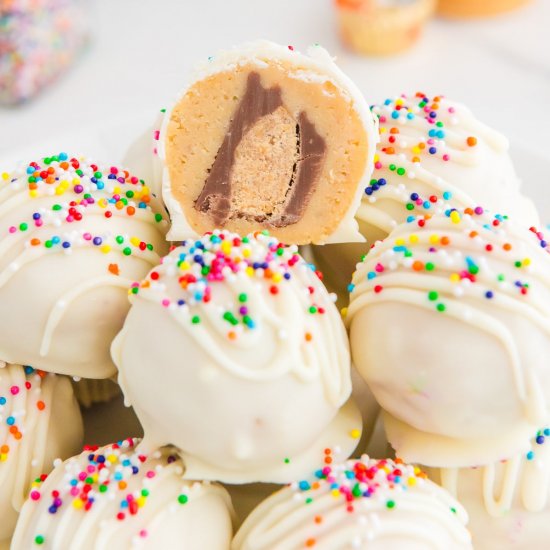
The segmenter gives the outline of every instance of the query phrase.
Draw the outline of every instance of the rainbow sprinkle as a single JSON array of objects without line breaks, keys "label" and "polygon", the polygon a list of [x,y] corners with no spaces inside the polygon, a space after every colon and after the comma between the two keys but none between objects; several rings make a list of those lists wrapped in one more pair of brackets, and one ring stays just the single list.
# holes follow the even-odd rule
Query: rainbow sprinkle
[{"label": "rainbow sprinkle", "polygon": [[0,48],[2,52],[0,59],[0,103],[15,104],[29,100],[57,78],[75,61],[87,43],[92,27],[90,10],[87,3],[71,2],[64,0],[42,0],[30,2],[8,1],[2,3],[2,9],[0,13]]},{"label": "rainbow sprinkle", "polygon": [[[215,287],[228,281],[241,278],[248,282],[252,281],[261,282],[266,293],[275,299],[281,291],[282,286],[292,280],[297,270],[306,269],[317,273],[312,265],[306,263],[299,254],[297,247],[284,245],[266,231],[256,233],[243,237],[230,232],[217,230],[196,240],[187,240],[165,257],[159,267],[150,272],[146,279],[140,283],[133,284],[129,294],[134,296],[145,290],[159,291],[161,305],[166,308],[175,309],[187,308],[193,313],[190,318],[193,325],[199,325],[202,320],[200,315],[196,313],[195,306],[210,303]],[[254,330],[257,325],[249,294],[244,290],[235,294],[232,307],[224,309],[220,316],[226,326],[228,339],[235,340],[238,335],[235,329]],[[311,315],[323,315],[326,309],[316,302],[316,289],[312,286],[307,286],[308,303],[306,312]],[[168,280],[177,277],[176,293],[169,296],[164,293]],[[312,336],[309,332],[304,335],[305,341],[311,341]]]},{"label": "rainbow sprinkle", "polygon": [[[36,199],[36,209],[23,219],[5,229],[8,235],[17,238],[23,238],[25,246],[69,253],[73,246],[89,245],[106,254],[113,250],[117,250],[126,256],[141,252],[154,250],[153,245],[137,237],[113,233],[94,234],[84,229],[60,232],[59,228],[64,224],[79,226],[84,224],[88,216],[100,215],[106,220],[114,220],[120,217],[135,218],[165,227],[168,223],[161,214],[153,212],[150,206],[152,199],[149,189],[145,183],[125,170],[112,166],[106,169],[84,159],[78,159],[62,152],[56,155],[28,163],[25,167],[12,174],[4,173],[0,175],[0,193],[14,193],[26,192],[29,199]],[[49,205],[43,199],[49,199]]]},{"label": "rainbow sprinkle", "polygon": [[[0,446],[0,463],[7,461],[9,457],[11,440],[15,443],[19,443],[24,436],[25,430],[23,426],[25,417],[14,413],[14,401],[23,391],[29,395],[35,394],[34,389],[39,386],[41,381],[48,374],[40,370],[36,370],[29,366],[23,367],[25,375],[25,381],[23,385],[13,385],[8,388],[4,388],[0,390],[0,425],[4,423],[7,427],[7,439]],[[37,396],[29,406],[35,406],[41,412],[46,411],[46,403]]]},{"label": "rainbow sprinkle", "polygon": [[[508,222],[507,216],[489,214],[481,207],[461,209],[449,209],[441,216],[435,216],[427,220],[420,215],[406,225],[412,229],[412,233],[396,232],[389,248],[380,242],[362,261],[361,275],[375,294],[383,292],[383,275],[398,268],[414,273],[425,273],[442,277],[455,284],[455,297],[467,291],[488,300],[496,300],[500,293],[514,293],[522,297],[529,295],[530,287],[528,276],[532,258],[523,255],[518,257],[507,230]],[[433,288],[426,291],[426,302],[442,313],[448,310],[440,290]],[[527,234],[532,236],[532,243],[549,253],[548,243],[543,234],[532,226]],[[449,256],[457,239],[461,239],[460,249],[468,249],[476,252],[454,255],[452,263]],[[495,272],[485,264],[492,254],[499,263],[499,271]],[[360,282],[356,273],[351,287],[352,299]],[[441,230],[441,222],[445,218],[453,224]],[[466,239],[472,243],[464,246],[462,238]],[[380,254],[375,253],[381,247],[386,249]],[[434,231],[430,230],[433,225],[437,226]],[[418,227],[418,232],[414,232],[414,226]]]},{"label": "rainbow sprinkle", "polygon": [[[448,183],[424,163],[427,159],[431,162],[435,159],[446,164],[453,160],[454,155],[473,154],[478,142],[478,137],[469,135],[457,143],[455,134],[450,145],[449,127],[455,132],[458,118],[457,107],[441,95],[430,97],[420,91],[411,96],[403,94],[397,98],[387,99],[381,104],[371,106],[371,110],[378,119],[380,140],[374,160],[374,170],[372,178],[364,190],[365,198],[373,202],[380,191],[388,186],[397,192],[383,197],[401,201],[406,212],[404,219],[410,222],[415,216],[424,215],[426,219],[454,204],[466,206],[465,197],[455,197],[451,188],[452,182]],[[423,194],[416,189],[412,192],[406,193],[406,189],[414,188],[414,180],[427,178],[431,191]]]},{"label": "rainbow sprinkle", "polygon": [[[65,472],[63,486],[46,493],[41,489],[48,476],[44,475],[34,481],[29,496],[30,501],[38,502],[43,499],[49,499],[48,513],[54,515],[61,509],[68,507],[85,512],[93,511],[95,503],[102,499],[114,499],[118,504],[115,519],[122,521],[129,517],[134,516],[146,505],[150,494],[150,483],[159,473],[158,461],[152,462],[150,457],[134,450],[139,440],[129,439],[100,448],[96,446],[86,446],[82,455],[70,459],[61,466]],[[162,455],[163,468],[179,461],[176,455]],[[128,490],[129,481],[136,477],[142,480],[140,490]],[[176,502],[183,506],[189,499],[188,494],[182,493],[176,497]]]},{"label": "rainbow sprinkle", "polygon": [[530,461],[534,460],[536,456],[537,447],[541,446],[547,443],[550,436],[550,428],[546,427],[539,430],[536,435],[533,441],[533,448],[529,451],[528,451],[526,455],[526,459]]},{"label": "rainbow sprinkle", "polygon": [[[293,483],[289,486],[295,494],[296,499],[305,506],[320,510],[312,518],[314,525],[322,525],[325,519],[322,507],[315,505],[317,499],[325,499],[327,494],[344,505],[347,514],[362,513],[360,505],[364,501],[377,504],[389,513],[399,508],[401,495],[428,481],[425,473],[419,467],[406,464],[398,458],[394,460],[388,459],[376,460],[364,455],[362,458],[332,465],[325,460],[326,465],[314,473],[313,477]],[[304,539],[304,548],[314,547],[319,541],[314,535]],[[449,505],[448,510],[453,516],[457,514],[457,508]],[[335,507],[323,505],[327,512],[331,513]]]},{"label": "rainbow sprinkle", "polygon": [[364,457],[359,460],[351,461],[341,464],[330,465],[331,461],[327,461],[331,451],[325,459],[326,465],[315,472],[313,480],[303,480],[291,485],[294,490],[303,495],[305,504],[311,504],[315,499],[315,492],[327,486],[335,499],[343,499],[347,504],[347,511],[352,514],[355,510],[353,503],[364,498],[371,498],[383,493],[387,509],[393,509],[396,505],[395,498],[387,499],[387,487],[393,491],[405,490],[416,485],[418,481],[427,479],[426,474],[418,467],[404,464],[402,460],[398,458],[394,460],[389,459],[375,460]]},{"label": "rainbow sprinkle", "polygon": [[[372,110],[379,118],[379,130],[382,142],[378,149],[387,155],[395,155],[396,161],[387,165],[388,169],[400,176],[406,176],[407,172],[405,167],[399,165],[397,158],[396,145],[400,135],[400,129],[397,124],[401,122],[414,123],[415,119],[422,118],[427,124],[427,134],[417,141],[409,144],[406,150],[406,158],[413,163],[421,163],[422,157],[435,156],[446,162],[450,161],[451,157],[445,146],[445,139],[447,135],[446,125],[450,124],[452,118],[456,113],[456,108],[451,105],[446,107],[442,104],[443,96],[439,95],[432,98],[421,92],[417,92],[414,96],[408,97],[404,94],[396,99],[386,99],[381,106],[373,105]],[[468,136],[464,143],[464,148],[477,146],[477,138],[473,136]],[[378,157],[375,161],[375,170],[381,170],[385,167]]]}]

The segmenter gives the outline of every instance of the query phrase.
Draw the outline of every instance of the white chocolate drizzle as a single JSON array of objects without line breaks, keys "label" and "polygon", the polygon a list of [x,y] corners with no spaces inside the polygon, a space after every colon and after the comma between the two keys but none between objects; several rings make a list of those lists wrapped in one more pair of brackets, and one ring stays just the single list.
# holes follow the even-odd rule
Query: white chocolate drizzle
[{"label": "white chocolate drizzle", "polygon": [[260,504],[248,517],[234,539],[232,550],[280,550],[309,547],[331,550],[337,548],[362,548],[377,547],[406,548],[408,543],[420,548],[447,549],[472,548],[470,536],[465,526],[468,517],[462,506],[446,492],[423,476],[419,469],[389,460],[374,460],[364,456],[359,460],[321,468],[310,478],[294,483],[276,493]]},{"label": "white chocolate drizzle", "polygon": [[550,445],[547,440],[550,436],[550,429],[543,427],[531,441],[530,450],[526,453],[519,453],[505,460],[484,465],[474,468],[442,468],[438,470],[442,486],[457,498],[466,498],[471,499],[472,495],[467,496],[464,492],[464,484],[472,485],[472,480],[479,485],[474,488],[474,498],[480,498],[489,516],[500,518],[505,516],[513,511],[522,509],[532,513],[541,512],[548,509],[550,494]]},{"label": "white chocolate drizzle", "polygon": [[[354,277],[347,321],[350,325],[358,311],[372,304],[393,302],[407,304],[450,316],[496,338],[508,356],[518,397],[524,405],[524,418],[535,427],[546,422],[550,408],[539,377],[520,356],[517,339],[505,323],[506,316],[521,316],[550,338],[550,259],[543,236],[534,229],[529,231],[500,216],[493,218],[479,209],[479,213],[451,210],[444,215],[435,216],[419,226],[418,221],[402,224],[385,241],[377,243],[358,267]],[[442,244],[442,237],[448,241]]]}]

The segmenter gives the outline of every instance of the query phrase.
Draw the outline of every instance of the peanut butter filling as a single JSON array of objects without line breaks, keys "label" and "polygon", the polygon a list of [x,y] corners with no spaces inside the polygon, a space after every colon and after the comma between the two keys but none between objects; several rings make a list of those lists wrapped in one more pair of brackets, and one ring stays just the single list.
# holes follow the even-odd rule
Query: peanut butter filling
[{"label": "peanut butter filling", "polygon": [[202,213],[207,213],[218,227],[223,227],[229,220],[242,219],[279,227],[290,225],[300,220],[314,191],[320,176],[326,152],[326,142],[318,133],[303,110],[296,121],[283,104],[280,87],[263,88],[259,73],[252,72],[248,75],[246,91],[235,113],[194,207]]}]

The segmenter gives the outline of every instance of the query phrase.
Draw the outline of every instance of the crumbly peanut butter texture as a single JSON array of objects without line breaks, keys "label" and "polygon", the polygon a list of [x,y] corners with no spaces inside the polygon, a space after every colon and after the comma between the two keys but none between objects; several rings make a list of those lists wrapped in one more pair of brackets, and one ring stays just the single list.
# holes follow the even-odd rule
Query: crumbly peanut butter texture
[{"label": "crumbly peanut butter texture", "polygon": [[346,93],[327,80],[304,77],[299,67],[273,61],[266,66],[239,65],[231,71],[217,73],[195,83],[182,98],[171,113],[166,139],[166,155],[173,195],[180,204],[188,222],[199,234],[221,226],[241,234],[266,228],[283,241],[301,244],[324,241],[336,229],[353,200],[367,157],[367,137],[361,121]]},{"label": "crumbly peanut butter texture", "polygon": [[261,223],[273,219],[279,219],[283,214],[290,185],[295,177],[295,168],[299,159],[299,146],[295,119],[281,106],[272,113],[261,118],[249,129],[238,146],[235,152],[231,176],[231,210],[234,217],[244,217]]}]

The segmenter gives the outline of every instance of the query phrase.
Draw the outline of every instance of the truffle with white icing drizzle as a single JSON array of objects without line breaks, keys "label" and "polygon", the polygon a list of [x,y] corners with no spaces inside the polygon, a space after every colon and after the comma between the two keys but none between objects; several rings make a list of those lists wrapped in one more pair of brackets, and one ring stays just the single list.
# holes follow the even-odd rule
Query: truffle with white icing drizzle
[{"label": "truffle with white icing drizzle", "polygon": [[486,464],[525,450],[532,433],[547,421],[550,411],[550,381],[547,358],[550,353],[550,257],[544,235],[533,228],[527,229],[502,216],[493,216],[479,207],[462,211],[451,209],[428,220],[418,218],[395,229],[387,239],[375,245],[354,274],[347,320],[349,325],[353,360],[384,410],[389,441],[402,459],[431,466],[460,467]]},{"label": "truffle with white icing drizzle", "polygon": [[128,403],[132,405],[144,428],[144,445],[152,447],[170,443],[180,448],[185,458],[187,477],[237,482],[263,481],[285,482],[309,468],[325,447],[341,446],[342,455],[348,456],[356,445],[361,432],[361,420],[353,403],[347,402],[351,392],[349,347],[343,323],[328,293],[311,266],[298,254],[296,246],[285,246],[265,232],[243,237],[224,231],[216,231],[197,240],[187,240],[162,260],[141,283],[136,283],[130,294],[133,304],[122,330],[113,343],[113,357],[119,369],[119,381]]},{"label": "truffle with white icing drizzle", "polygon": [[4,311],[11,313],[0,316],[0,359],[15,363],[30,364],[39,369],[88,378],[105,378],[116,374],[109,353],[109,345],[121,326],[128,309],[127,289],[133,280],[143,277],[169,247],[164,238],[168,223],[153,208],[153,199],[145,183],[126,171],[113,166],[97,165],[84,158],[60,154],[21,165],[11,173],[0,173],[0,300]]},{"label": "truffle with white icing drizzle", "polygon": [[335,464],[327,463],[312,475],[281,490],[265,500],[251,513],[235,536],[232,550],[296,550],[306,548],[325,550],[367,549],[372,550],[421,550],[428,548],[440,550],[464,550],[472,548],[470,535],[466,527],[467,515],[462,506],[445,491],[427,479],[426,475],[416,467],[388,459],[374,460],[365,455],[360,459]]},{"label": "truffle with white icing drizzle", "polygon": [[[375,158],[375,169],[370,183],[365,189],[362,202],[356,214],[364,235],[370,243],[388,234],[408,216],[434,212],[444,201],[451,201],[453,207],[462,208],[483,205],[498,213],[509,214],[518,210],[520,182],[509,156],[509,142],[502,134],[483,123],[464,105],[442,96],[430,97],[421,93],[409,96],[403,95],[389,99],[371,109],[379,121],[380,140]],[[532,224],[538,222],[536,218],[527,220]],[[535,212],[529,209],[529,215]]]},{"label": "truffle with white icing drizzle", "polygon": [[538,214],[532,202],[520,193],[520,182],[509,155],[509,142],[502,134],[483,123],[464,105],[443,96],[430,96],[423,93],[398,95],[373,106],[371,111],[378,117],[380,137],[375,158],[372,178],[364,190],[356,215],[362,235],[367,239],[367,245],[333,245],[315,248],[315,262],[326,275],[327,286],[340,294],[345,291],[356,265],[376,240],[385,238],[398,224],[419,215],[428,217],[453,207],[464,208],[482,205],[499,214],[512,214],[528,226],[539,224]]},{"label": "truffle with white icing drizzle", "polygon": [[542,548],[550,535],[548,516],[550,509],[550,428],[544,427],[537,431],[530,443],[528,450],[511,456],[506,459],[473,468],[449,468],[433,469],[429,473],[463,504],[469,513],[470,519],[469,525],[476,548],[487,550],[534,548]]},{"label": "truffle with white icing drizzle", "polygon": [[19,511],[30,490],[32,482],[53,468],[54,460],[67,458],[81,447],[83,434],[82,421],[79,408],[74,396],[69,379],[62,376],[35,370],[30,367],[0,362],[0,542],[11,537]]},{"label": "truffle with white icing drizzle", "polygon": [[11,549],[46,548],[61,548],[69,550],[124,548],[156,549],[177,547],[193,550],[228,550],[232,535],[231,519],[232,509],[230,497],[220,485],[186,481],[181,477],[185,467],[170,448],[156,450],[148,455],[141,452],[137,440],[129,439],[109,446],[86,448],[82,453],[57,466],[45,480],[35,483],[29,498],[23,507],[12,542]]}]

